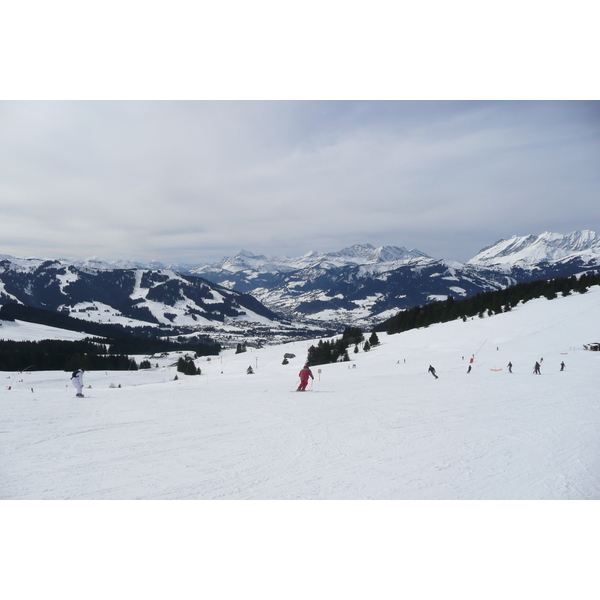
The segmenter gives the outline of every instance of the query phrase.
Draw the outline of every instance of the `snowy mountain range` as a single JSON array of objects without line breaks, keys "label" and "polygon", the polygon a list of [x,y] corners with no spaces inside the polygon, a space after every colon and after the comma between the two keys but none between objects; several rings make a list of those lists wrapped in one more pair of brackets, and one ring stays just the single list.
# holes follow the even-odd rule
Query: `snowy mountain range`
[{"label": "snowy mountain range", "polygon": [[298,258],[271,258],[244,251],[231,258],[225,258],[217,263],[191,270],[211,281],[251,294],[273,310],[322,320],[371,323],[406,308],[451,296],[459,298],[541,278],[568,276],[597,268],[600,264],[600,236],[590,230],[565,235],[545,232],[539,236],[514,237],[509,240],[502,240],[483,250],[466,263],[435,259],[418,250],[391,246],[376,248],[369,244],[355,245],[334,253],[310,252]]},{"label": "snowy mountain range", "polygon": [[514,236],[507,240],[501,240],[482,250],[473,258],[468,261],[469,264],[508,270],[515,268],[538,268],[543,264],[558,264],[575,260],[581,260],[583,264],[587,262],[597,266],[600,255],[600,236],[594,232],[587,230],[579,232],[573,232],[566,235],[546,232],[538,236],[531,235],[522,237]]},{"label": "snowy mountain range", "polygon": [[598,269],[600,265],[600,235],[588,230],[566,234],[546,233],[502,240],[482,250],[466,263],[436,259],[418,250],[392,246],[375,247],[369,244],[355,245],[330,253],[311,251],[299,257],[269,257],[244,251],[210,265],[174,265],[129,263],[125,261],[109,263],[96,258],[81,262],[0,256],[0,303],[17,302],[58,311],[84,313],[92,320],[145,324],[149,323],[185,325],[201,327],[237,320],[270,323],[286,318],[298,322],[320,322],[325,326],[336,324],[356,324],[369,327],[407,308],[452,296],[457,299],[537,279],[568,276]]},{"label": "snowy mountain range", "polygon": [[191,270],[192,273],[206,277],[208,275],[215,277],[228,273],[235,277],[239,274],[248,276],[254,273],[267,274],[283,273],[319,267],[326,269],[341,268],[352,265],[380,265],[385,270],[389,270],[407,263],[408,261],[421,258],[430,259],[427,255],[417,250],[407,250],[403,248],[388,246],[377,248],[369,244],[351,246],[338,252],[326,253],[312,251],[296,258],[258,256],[243,250],[232,258],[227,257],[216,263]]},{"label": "snowy mountain range", "polygon": [[0,261],[0,305],[13,302],[64,313],[98,322],[109,322],[134,326],[149,325],[209,326],[231,320],[270,322],[277,319],[276,315],[249,295],[228,289],[195,276],[179,274],[171,270],[160,269],[156,270],[124,268],[77,266],[61,260],[21,259],[4,257]]}]

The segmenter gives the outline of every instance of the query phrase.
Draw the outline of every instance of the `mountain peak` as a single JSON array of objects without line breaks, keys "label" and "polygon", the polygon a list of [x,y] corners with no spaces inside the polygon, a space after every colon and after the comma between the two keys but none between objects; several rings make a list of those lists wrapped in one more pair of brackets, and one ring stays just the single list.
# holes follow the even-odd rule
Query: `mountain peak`
[{"label": "mountain peak", "polygon": [[236,256],[236,257],[253,258],[256,256],[256,255],[249,251],[242,249],[241,249]]},{"label": "mountain peak", "polygon": [[581,256],[600,257],[600,235],[588,229],[564,234],[545,232],[539,235],[514,236],[507,240],[501,240],[490,246],[483,249],[473,258],[469,260],[466,264],[489,267],[509,267],[513,266],[528,267],[544,261],[556,261],[570,257]]},{"label": "mountain peak", "polygon": [[348,256],[361,256],[369,253],[376,248],[371,244],[355,244],[351,246],[344,248],[338,252],[339,255]]},{"label": "mountain peak", "polygon": [[325,255],[328,259],[335,258],[349,259],[349,262],[353,264],[376,264],[398,262],[403,262],[417,258],[432,258],[422,252],[414,249],[408,251],[405,247],[389,246],[376,247],[368,243],[366,244],[356,244],[336,252],[329,253]]}]

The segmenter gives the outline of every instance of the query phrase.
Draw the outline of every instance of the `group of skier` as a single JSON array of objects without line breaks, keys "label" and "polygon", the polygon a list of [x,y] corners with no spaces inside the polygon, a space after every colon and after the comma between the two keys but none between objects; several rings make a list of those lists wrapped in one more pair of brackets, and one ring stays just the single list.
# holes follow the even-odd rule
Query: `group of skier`
[{"label": "group of skier", "polygon": [[[533,374],[541,375],[541,363],[543,362],[543,358],[541,358],[540,361],[536,361],[533,370]],[[509,361],[507,366],[509,373],[513,373],[512,372],[513,363]],[[564,371],[566,367],[564,361],[561,361],[560,366],[560,371]],[[471,373],[471,363],[468,368],[467,373]]]},{"label": "group of skier", "polygon": [[[296,391],[300,392],[306,391],[309,379],[314,379],[313,373],[308,365],[306,363],[299,373],[300,382]],[[85,371],[84,369],[79,369],[73,372],[71,379],[72,383],[77,390],[76,397],[83,398],[83,375]],[[541,374],[541,365],[543,358],[535,362],[533,373],[536,374]],[[435,379],[439,379],[434,367],[430,364],[428,371]],[[473,358],[471,358],[467,373],[470,373],[472,369]],[[510,374],[512,372],[512,362],[509,362],[507,366]],[[560,371],[565,370],[565,364],[562,360],[560,367]],[[253,373],[250,366],[247,373]]]},{"label": "group of skier", "polygon": [[[541,358],[540,361],[536,361],[533,370],[533,374],[541,375],[541,362],[543,362],[543,358]],[[435,370],[433,366],[430,365],[428,371],[430,373],[438,380],[438,377]],[[471,373],[472,369],[473,358],[471,358],[466,374]],[[512,370],[513,364],[509,361],[507,366],[508,370],[512,375]],[[566,367],[564,361],[561,361],[560,366],[560,371],[564,371]]]}]

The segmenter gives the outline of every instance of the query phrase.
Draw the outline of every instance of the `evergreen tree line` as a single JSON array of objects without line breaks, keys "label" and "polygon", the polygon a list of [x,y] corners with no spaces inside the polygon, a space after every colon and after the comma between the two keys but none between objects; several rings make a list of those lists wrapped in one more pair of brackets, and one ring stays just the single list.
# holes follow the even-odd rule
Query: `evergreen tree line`
[{"label": "evergreen tree line", "polygon": [[74,341],[74,342],[51,340],[20,342],[0,340],[0,371],[19,371],[27,369],[36,370],[58,370],[73,371],[80,368],[87,370],[137,370],[138,366],[135,360],[126,355],[108,354],[105,345],[90,341]]},{"label": "evergreen tree line", "polygon": [[144,354],[156,354],[166,352],[179,351],[184,350],[196,353],[199,356],[218,355],[221,349],[220,344],[211,342],[210,343],[197,341],[179,343],[167,340],[155,339],[143,339],[135,337],[124,339],[113,339],[109,340],[109,346],[110,352],[115,353],[135,354],[139,355]]},{"label": "evergreen tree line", "polygon": [[[364,341],[364,336],[362,330],[357,327],[347,327],[344,331],[341,338],[332,340],[320,340],[317,346],[310,346],[307,358],[307,364],[310,366],[333,363],[340,361],[345,362],[350,361],[348,350],[349,346],[354,345],[357,353],[359,344]],[[379,339],[374,331],[369,340],[364,342],[363,350],[367,352],[370,348],[379,344]]]},{"label": "evergreen tree line", "polygon": [[375,331],[385,331],[389,334],[398,333],[420,327],[426,327],[432,324],[451,321],[461,317],[464,321],[468,318],[477,316],[481,318],[509,311],[520,303],[544,296],[549,299],[555,299],[558,295],[567,296],[573,292],[585,293],[591,285],[600,285],[600,272],[591,272],[584,275],[522,283],[501,290],[479,293],[472,297],[461,300],[456,300],[450,296],[444,301],[438,301],[406,310],[375,327]]}]

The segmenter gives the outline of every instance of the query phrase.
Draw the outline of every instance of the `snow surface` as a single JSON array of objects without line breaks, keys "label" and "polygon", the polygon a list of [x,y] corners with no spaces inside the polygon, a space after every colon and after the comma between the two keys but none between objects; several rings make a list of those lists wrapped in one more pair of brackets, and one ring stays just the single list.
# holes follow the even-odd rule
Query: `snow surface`
[{"label": "snow surface", "polygon": [[594,232],[587,230],[565,234],[545,232],[538,236],[531,235],[525,236],[514,236],[507,240],[501,240],[489,247],[482,250],[473,258],[469,260],[467,264],[483,266],[490,268],[498,268],[509,269],[515,265],[524,268],[531,267],[544,261],[558,261],[563,259],[580,257],[585,260],[597,260],[600,255],[600,236]]},{"label": "snow surface", "polygon": [[[95,323],[102,323],[119,324],[131,327],[146,327],[150,324],[148,322],[135,319],[125,316],[119,311],[111,306],[98,301],[91,302],[87,301],[71,305],[64,304],[59,306],[59,311],[65,308],[69,310],[69,316],[79,319],[89,321]],[[161,304],[164,313],[165,306]]]},{"label": "snow surface", "polygon": [[[315,379],[306,393],[294,393],[309,344],[305,341],[236,354],[230,349],[218,357],[198,359],[203,375],[175,379],[174,356],[152,360],[153,370],[133,372],[87,372],[84,378],[86,398],[77,400],[67,372],[6,373],[0,396],[1,416],[0,499],[600,499],[600,353],[584,351],[582,345],[600,339],[600,287],[594,287],[587,293],[554,300],[536,299],[498,316],[441,324],[392,336],[380,335],[381,345],[367,353],[350,354],[352,362],[313,367]],[[533,363],[543,357],[541,377],[532,374]],[[297,355],[288,365],[281,365],[285,351]],[[473,373],[466,374],[469,357],[474,356]],[[431,363],[437,370],[437,380],[426,372]],[[513,375],[506,371],[507,362],[513,362]],[[560,361],[565,360],[567,370],[559,372]],[[248,365],[257,371],[247,376]]]},{"label": "snow surface", "polygon": [[18,320],[10,321],[0,320],[0,340],[27,341],[37,341],[45,339],[74,341],[78,341],[90,337],[90,334],[61,329],[39,324],[30,323]]}]

